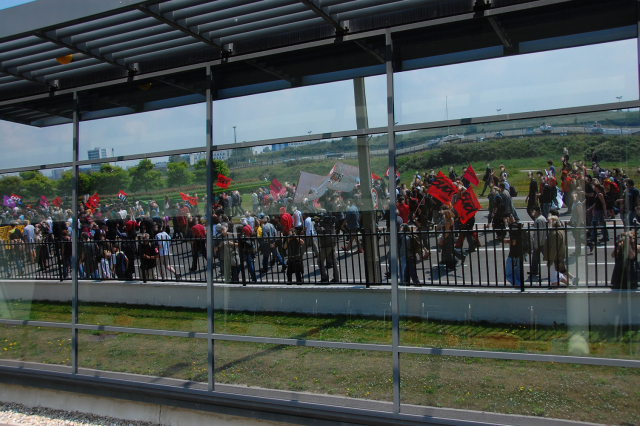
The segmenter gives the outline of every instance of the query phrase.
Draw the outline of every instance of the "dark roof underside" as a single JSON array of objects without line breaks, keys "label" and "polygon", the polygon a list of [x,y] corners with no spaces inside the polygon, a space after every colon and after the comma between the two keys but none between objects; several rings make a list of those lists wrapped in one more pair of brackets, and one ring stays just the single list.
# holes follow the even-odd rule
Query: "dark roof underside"
[{"label": "dark roof underside", "polygon": [[[394,69],[399,71],[457,62],[637,37],[636,2],[632,0],[595,1],[543,0],[532,1],[496,0],[482,8],[471,0],[215,0],[118,1],[110,0],[40,0],[0,12],[0,119],[41,127],[71,122],[74,105],[72,92],[80,92],[82,120],[128,114],[205,101],[205,65],[212,65],[214,98],[221,99],[293,87],[385,73],[385,29],[392,31],[394,46]],[[56,58],[73,55],[70,64],[61,64]]]}]

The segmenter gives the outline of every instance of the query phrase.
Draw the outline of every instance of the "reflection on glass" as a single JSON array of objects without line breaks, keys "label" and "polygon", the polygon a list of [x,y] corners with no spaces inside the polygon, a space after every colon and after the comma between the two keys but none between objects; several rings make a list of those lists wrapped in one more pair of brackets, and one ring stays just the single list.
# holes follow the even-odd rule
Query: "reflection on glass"
[{"label": "reflection on glass", "polygon": [[0,160],[0,168],[4,169],[9,168],[68,162],[72,161],[72,136],[73,126],[69,124],[41,128],[4,121],[0,120],[0,144],[3,154]]},{"label": "reflection on glass", "polygon": [[437,121],[571,107],[638,99],[638,81],[637,48],[635,39],[608,43],[499,58],[398,73],[394,75],[395,91],[395,120],[402,124]]},{"label": "reflection on glass", "polygon": [[625,423],[637,417],[637,410],[635,405],[627,401],[627,397],[635,393],[638,375],[635,369],[593,366],[547,362],[498,360],[443,356],[429,356],[401,354],[401,411],[416,413],[417,406],[452,408],[497,413],[523,415],[601,423]]},{"label": "reflection on glass", "polygon": [[[89,165],[81,171],[81,192],[86,194],[79,208],[80,233],[79,256],[81,268],[79,319],[81,323],[201,332],[206,331],[206,247],[204,243],[206,191],[206,159],[203,152],[147,159]],[[158,283],[153,287],[146,286],[148,282]]]},{"label": "reflection on glass", "polygon": [[[416,262],[417,285],[451,289],[448,295],[405,287],[401,288],[400,311],[404,321],[400,338],[407,345],[488,350],[501,350],[602,357],[637,358],[640,338],[635,331],[637,313],[631,300],[637,283],[636,255],[639,249],[634,236],[636,229],[634,198],[640,140],[636,134],[640,128],[638,110],[594,113],[433,129],[399,134],[397,163],[400,171],[400,193],[408,202],[400,208],[415,225],[401,235],[401,239],[419,238],[430,255]],[[449,204],[436,197],[434,178],[441,172],[456,186]],[[465,210],[463,200],[472,192],[479,202],[480,210]]]},{"label": "reflection on glass", "polygon": [[[213,136],[215,145],[227,145],[232,143],[336,132],[356,129],[356,118],[353,80],[346,80],[318,85],[295,88],[260,94],[221,100],[213,102]],[[384,76],[364,78],[367,89],[366,109],[370,117],[369,127],[386,126],[386,93]]]},{"label": "reflection on glass", "polygon": [[[390,353],[318,348],[305,348],[293,346],[245,343],[228,341],[216,341],[214,345],[215,375],[216,389],[228,392],[279,398],[278,390],[330,395],[343,398],[343,403],[338,399],[332,399],[331,405],[352,405],[351,399],[386,401],[392,401],[392,362]],[[269,393],[265,393],[264,389],[270,389]],[[291,398],[291,393],[287,393],[287,398]],[[385,406],[376,409],[384,410]],[[304,399],[304,395],[298,397]]]},{"label": "reflection on glass", "polygon": [[71,365],[71,332],[67,329],[60,329],[43,327],[23,326],[17,326],[0,324],[0,361],[8,360],[30,362],[40,364]]},{"label": "reflection on glass", "polygon": [[80,123],[80,134],[79,159],[84,160],[90,160],[118,156],[205,146],[206,128],[205,124],[206,104],[198,104],[136,114],[89,121]]},{"label": "reflection on glass", "polygon": [[[214,300],[216,332],[290,338],[390,343],[390,309],[389,287],[373,287],[389,284],[388,254],[389,250],[387,185],[384,176],[387,163],[387,135],[374,135],[366,137],[294,143],[215,152],[226,157],[225,162],[231,182],[228,188],[215,187],[214,210],[211,221],[215,224],[214,245]],[[252,291],[256,284],[266,291]],[[295,288],[283,286],[295,284]]]},{"label": "reflection on glass", "polygon": [[0,218],[0,318],[62,322],[69,322],[71,318],[71,286],[70,281],[73,271],[71,259],[71,184],[71,170],[54,169],[43,171],[28,171],[13,175],[0,176],[0,195],[3,199],[3,206]]},{"label": "reflection on glass", "polygon": [[197,382],[208,382],[207,363],[207,342],[203,339],[158,336],[90,331],[80,330],[78,340],[78,367],[88,372],[95,370],[168,378]]}]

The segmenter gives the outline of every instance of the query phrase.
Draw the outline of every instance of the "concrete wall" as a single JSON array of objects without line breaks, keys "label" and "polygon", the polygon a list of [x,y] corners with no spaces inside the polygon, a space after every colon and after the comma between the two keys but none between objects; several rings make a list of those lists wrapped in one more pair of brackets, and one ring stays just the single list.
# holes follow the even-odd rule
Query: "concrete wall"
[{"label": "concrete wall", "polygon": [[[640,324],[640,291],[612,291],[608,289],[560,289],[556,290],[534,289],[521,292],[512,288],[401,288],[399,292],[400,315],[424,319],[519,324],[532,324],[551,325],[555,323],[579,326],[598,325]],[[319,286],[237,285],[215,284],[214,289],[214,305],[217,310],[269,312],[294,312],[306,314],[326,314],[367,315],[390,318],[390,287],[338,286]],[[147,283],[111,282],[81,282],[79,286],[79,301],[86,302],[206,308],[206,286],[201,284]],[[71,283],[43,282],[2,281],[0,285],[0,309],[4,300],[41,300],[67,302],[71,301]]]},{"label": "concrete wall", "polygon": [[0,384],[0,401],[6,403],[17,403],[33,408],[40,407],[68,411],[72,411],[131,421],[137,421],[170,426],[204,425],[227,426],[284,426],[290,424],[279,422],[233,416],[216,413],[178,408],[162,405],[144,403],[127,400],[93,396],[75,393],[49,390],[6,384]]}]

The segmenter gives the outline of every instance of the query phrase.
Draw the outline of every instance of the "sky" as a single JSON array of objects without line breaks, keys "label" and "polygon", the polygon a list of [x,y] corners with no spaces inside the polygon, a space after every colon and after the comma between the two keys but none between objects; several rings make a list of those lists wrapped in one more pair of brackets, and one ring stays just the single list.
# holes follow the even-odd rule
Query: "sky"
[{"label": "sky", "polygon": [[0,10],[5,9],[16,6],[21,4],[28,3],[36,0],[0,0]]},{"label": "sky", "polygon": [[[634,39],[575,48],[505,57],[396,73],[394,77],[396,102],[394,119],[400,124],[405,124],[530,111],[615,102],[618,95],[625,101],[638,99],[638,76],[637,41]],[[213,125],[214,145],[223,146],[234,142],[234,125],[238,142],[352,130],[356,128],[353,83],[349,80],[216,101],[213,108],[214,120]],[[112,147],[116,156],[183,148],[205,146],[205,104],[195,105],[80,123],[80,159],[86,159],[88,149],[104,146],[110,156]],[[57,162],[71,161],[71,124],[41,129],[0,121],[0,169]],[[386,78],[382,75],[365,79],[369,127],[387,126],[386,103]]]}]

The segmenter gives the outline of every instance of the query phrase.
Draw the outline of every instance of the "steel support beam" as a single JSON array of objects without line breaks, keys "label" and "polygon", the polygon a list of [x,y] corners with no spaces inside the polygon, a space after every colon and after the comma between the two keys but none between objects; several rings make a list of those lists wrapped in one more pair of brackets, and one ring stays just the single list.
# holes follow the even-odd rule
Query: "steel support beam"
[{"label": "steel support beam", "polygon": [[[341,36],[345,34],[348,30],[348,28],[344,28],[341,24],[328,14],[319,6],[318,6],[311,0],[298,0],[336,29],[336,35]],[[355,40],[354,43],[371,55],[378,61],[381,63],[385,63],[385,59],[379,54],[374,50],[368,46],[361,40]]]},{"label": "steel support beam", "polygon": [[37,78],[28,77],[22,74],[20,74],[16,72],[12,72],[2,67],[2,64],[0,64],[0,73],[1,73],[15,77],[23,80],[41,85],[43,85],[51,89],[53,89],[57,88],[57,85],[55,85],[36,79]]},{"label": "steel support beam", "polygon": [[261,64],[254,60],[248,60],[244,62],[253,67],[269,74],[278,78],[279,79],[287,81],[293,85],[297,84],[296,83],[296,79],[291,77],[286,76]]},{"label": "steel support beam", "polygon": [[176,22],[173,18],[173,13],[162,14],[160,11],[159,6],[151,6],[139,5],[138,8],[141,12],[191,37],[216,49],[223,53],[223,55],[228,55],[229,52],[222,46],[216,43],[209,38],[193,31],[190,29]]},{"label": "steel support beam", "polygon": [[157,77],[159,78],[154,78],[151,80],[155,81],[180,89],[187,92],[204,96],[206,96],[206,93],[203,93],[193,89],[191,89],[183,85],[169,81],[165,79],[161,78]]},{"label": "steel support beam", "polygon": [[505,30],[502,27],[495,16],[488,16],[486,18],[500,39],[505,49],[510,51],[516,49],[517,49],[517,43],[512,42]]},{"label": "steel support beam", "polygon": [[[213,254],[214,249],[213,244],[213,236],[214,228],[211,220],[208,220],[206,226],[206,254],[207,258],[206,271],[207,299],[207,323],[208,371],[208,391],[212,393],[215,389],[215,382],[214,369],[215,365],[214,354],[214,341],[213,337],[214,329],[213,308],[214,304],[213,281],[213,267],[214,263]],[[213,211],[213,164],[212,160],[213,142],[212,128],[213,120],[212,114],[213,108],[212,102],[213,76],[211,66],[207,66],[206,71],[206,182],[206,190],[207,198],[205,206],[205,213],[207,218],[211,218]]]},{"label": "steel support beam", "polygon": [[78,93],[75,92],[73,98],[74,107],[73,116],[73,172],[71,197],[72,211],[72,257],[71,261],[72,267],[72,316],[71,321],[72,343],[71,356],[72,374],[77,374],[78,370],[78,331],[77,327],[78,321],[78,284],[79,246],[78,242],[79,238],[78,215],[79,177],[79,169],[78,165],[79,155],[79,124],[80,118]]},{"label": "steel support beam", "polygon": [[22,105],[16,105],[18,108],[30,111],[37,112],[49,115],[73,120],[73,115],[66,115],[59,113],[54,113],[37,108],[29,107]]},{"label": "steel support beam", "polygon": [[298,0],[311,10],[328,23],[328,24],[333,26],[336,30],[336,35],[341,35],[348,30],[339,25],[341,24],[335,20],[320,7],[315,4],[312,0]]},{"label": "steel support beam", "polygon": [[41,39],[55,44],[61,47],[67,48],[76,52],[87,56],[130,72],[135,72],[136,70],[119,61],[110,59],[107,57],[97,54],[92,51],[80,48],[74,45],[61,41],[57,36],[55,31],[50,32],[36,32],[32,35]]},{"label": "steel support beam", "polygon": [[393,375],[393,412],[395,417],[400,417],[400,373],[399,350],[399,320],[398,275],[398,234],[396,224],[397,217],[396,210],[396,194],[395,167],[396,150],[395,143],[394,86],[394,62],[393,43],[391,30],[387,28],[385,37],[386,41],[386,72],[387,94],[387,113],[388,121],[387,125],[389,158],[389,195],[390,229],[389,270],[391,278],[391,303],[392,325],[392,353]]}]

